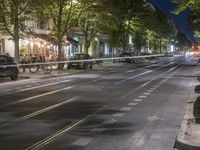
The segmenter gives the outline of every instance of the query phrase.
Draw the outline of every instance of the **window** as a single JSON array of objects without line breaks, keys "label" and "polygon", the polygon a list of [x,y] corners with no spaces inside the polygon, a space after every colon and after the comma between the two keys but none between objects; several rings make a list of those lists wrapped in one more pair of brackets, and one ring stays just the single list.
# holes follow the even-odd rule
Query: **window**
[{"label": "window", "polygon": [[0,65],[7,64],[7,58],[4,56],[0,56]]}]

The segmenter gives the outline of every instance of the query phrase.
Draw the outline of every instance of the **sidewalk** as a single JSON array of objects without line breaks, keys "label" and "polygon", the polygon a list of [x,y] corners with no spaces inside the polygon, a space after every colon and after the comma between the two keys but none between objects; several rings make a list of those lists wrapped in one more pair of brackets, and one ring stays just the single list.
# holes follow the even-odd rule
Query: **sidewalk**
[{"label": "sidewalk", "polygon": [[[199,94],[194,92],[195,87],[200,84],[199,80],[195,80],[192,85],[191,93],[190,98],[189,98],[187,103],[185,115],[180,128],[175,144],[175,148],[179,150],[200,150],[200,118],[196,118],[196,116],[194,116],[194,111],[196,111],[196,109],[200,109],[199,107],[196,107],[197,103],[196,99],[200,96]],[[197,76],[199,75],[198,73]]]},{"label": "sidewalk", "polygon": [[[19,78],[24,79],[30,79],[28,78],[34,79],[38,79],[51,78],[60,76],[64,76],[73,74],[85,72],[85,70],[83,69],[67,69],[66,67],[62,70],[53,69],[53,71],[49,74],[45,74],[45,73],[41,71],[34,73],[30,73],[29,69],[27,68],[25,72],[23,74],[22,69],[20,69]],[[96,64],[94,65],[92,70],[89,71],[99,71],[113,69],[111,68],[118,66],[120,66],[124,63],[113,63],[108,61],[106,62],[105,62],[101,65],[96,65]]]}]

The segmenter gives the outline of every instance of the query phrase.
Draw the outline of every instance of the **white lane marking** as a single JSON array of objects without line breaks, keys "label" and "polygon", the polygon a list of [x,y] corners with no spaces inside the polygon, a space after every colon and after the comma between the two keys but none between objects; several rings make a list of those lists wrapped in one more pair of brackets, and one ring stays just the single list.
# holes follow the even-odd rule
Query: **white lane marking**
[{"label": "white lane marking", "polygon": [[145,92],[145,93],[142,94],[144,95],[151,95],[151,93],[149,93]]},{"label": "white lane marking", "polygon": [[154,92],[154,90],[147,90],[148,93],[150,93]]},{"label": "white lane marking", "polygon": [[149,71],[144,72],[135,76],[128,78],[128,80],[131,79],[135,79],[133,78],[139,77],[146,74],[153,72],[153,70],[149,70]]},{"label": "white lane marking", "polygon": [[153,70],[149,70],[149,71],[144,72],[135,76],[127,78],[127,79],[119,81],[114,83],[116,85],[122,83],[131,79],[133,79],[141,76],[147,74],[151,72],[153,72]]},{"label": "white lane marking", "polygon": [[69,99],[60,103],[50,106],[35,112],[25,116],[19,118],[11,122],[18,122],[31,118],[41,114],[49,111],[59,107],[68,103],[76,100],[80,98],[81,97],[76,97]]},{"label": "white lane marking", "polygon": [[131,145],[135,147],[138,147],[144,144],[141,143],[141,141],[145,141],[143,138],[144,134],[144,130],[142,131],[137,131],[133,134],[131,138],[133,139],[132,144]]},{"label": "white lane marking", "polygon": [[101,124],[112,124],[116,122],[116,121],[113,117],[112,119],[106,120]]},{"label": "white lane marking", "polygon": [[135,106],[139,103],[132,103],[132,102],[127,105],[129,106]]},{"label": "white lane marking", "polygon": [[[43,139],[27,148],[24,150],[36,149],[40,149],[44,147],[46,145],[53,141],[58,137],[66,133],[67,132],[68,132],[74,128],[78,126],[90,118],[92,116],[89,116],[77,122],[76,123],[69,126],[67,126],[56,132],[49,136],[44,139]],[[117,101],[121,100],[121,98],[125,98],[125,97],[129,96],[129,94],[141,88],[137,88],[127,93],[120,98],[117,99],[115,100]],[[155,78],[150,81],[152,81],[156,79],[164,74],[165,74],[170,71],[166,71],[168,72],[165,72],[161,74]],[[106,105],[103,109],[98,110],[97,112],[92,115],[93,116],[98,112],[108,107],[111,104]],[[167,81],[171,76],[166,80],[164,81]],[[174,69],[176,68],[178,67],[174,67]],[[176,73],[178,71],[177,69]],[[132,138],[135,139],[137,138]]]},{"label": "white lane marking", "polygon": [[43,148],[44,146],[50,143],[60,136],[64,134],[72,129],[77,126],[81,124],[89,118],[90,117],[87,117],[83,119],[81,120],[80,120],[72,125],[68,126],[65,127],[56,132],[45,138],[36,143],[25,149],[26,150],[34,150]]},{"label": "white lane marking", "polygon": [[123,107],[119,110],[124,111],[128,111],[132,110],[132,107]]},{"label": "white lane marking", "polygon": [[142,95],[138,97],[141,98],[143,99],[147,97],[146,95]]},{"label": "white lane marking", "polygon": [[61,89],[49,92],[42,94],[41,94],[31,97],[23,99],[10,103],[3,105],[0,106],[0,108],[5,107],[11,105],[12,105],[23,102],[31,100],[45,96],[57,93],[62,91],[71,89],[72,88],[76,86],[71,86],[69,87],[68,87]]},{"label": "white lane marking", "polygon": [[149,88],[152,90],[156,90],[158,88]]},{"label": "white lane marking", "polygon": [[63,81],[62,81],[51,83],[46,84],[37,86],[24,89],[19,90],[16,92],[21,92],[31,90],[38,88],[49,86],[57,84],[71,81],[72,80],[65,80]]},{"label": "white lane marking", "polygon": [[127,73],[135,72],[133,71],[135,70],[131,70],[127,71]]},{"label": "white lane marking", "polygon": [[28,88],[33,86],[32,85],[27,85],[24,87]]},{"label": "white lane marking", "polygon": [[144,100],[142,99],[135,99],[132,101],[137,102],[142,102]]},{"label": "white lane marking", "polygon": [[154,115],[155,116],[148,116],[146,120],[150,123],[158,120],[161,120],[159,117]]},{"label": "white lane marking", "polygon": [[111,116],[116,117],[122,117],[126,114],[124,113],[115,113]]},{"label": "white lane marking", "polygon": [[[161,68],[163,68],[172,64],[174,64],[173,61],[172,63],[165,65],[161,67],[157,68],[156,69],[147,71],[143,73],[137,75],[124,80],[119,81],[114,83],[116,85],[124,82],[128,80],[133,79],[140,76],[150,73],[157,70]],[[177,66],[169,70],[168,71],[161,74],[157,77],[149,81],[141,86],[140,87],[140,88],[144,87],[160,76],[167,73],[168,72],[169,72],[175,69],[176,67],[177,69]]]},{"label": "white lane marking", "polygon": [[5,90],[1,91],[3,92],[8,92],[12,90],[13,89],[7,89]]},{"label": "white lane marking", "polygon": [[157,88],[160,86],[156,85],[152,87]]},{"label": "white lane marking", "polygon": [[106,128],[95,128],[91,130],[91,132],[95,132],[100,133],[106,130]]},{"label": "white lane marking", "polygon": [[81,146],[85,146],[89,144],[92,140],[91,138],[81,138],[72,143],[72,145]]}]

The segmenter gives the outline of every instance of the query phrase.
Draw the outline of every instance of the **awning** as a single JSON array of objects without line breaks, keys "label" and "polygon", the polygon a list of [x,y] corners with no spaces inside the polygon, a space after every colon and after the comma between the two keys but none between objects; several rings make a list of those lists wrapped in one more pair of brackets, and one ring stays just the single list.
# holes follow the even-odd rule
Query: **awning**
[{"label": "awning", "polygon": [[[53,40],[50,36],[43,34],[35,34],[34,37],[37,38],[44,40],[47,42],[52,43],[56,43],[55,40]],[[67,41],[72,44],[78,44],[78,41],[77,41],[70,37],[67,37]]]}]

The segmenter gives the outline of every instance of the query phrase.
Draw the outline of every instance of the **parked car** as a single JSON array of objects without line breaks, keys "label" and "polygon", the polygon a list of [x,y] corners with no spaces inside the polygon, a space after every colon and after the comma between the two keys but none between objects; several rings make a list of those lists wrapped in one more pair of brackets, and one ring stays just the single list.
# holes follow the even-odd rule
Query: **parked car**
[{"label": "parked car", "polygon": [[133,57],[134,56],[133,52],[123,52],[118,56],[121,57],[127,57],[125,58],[121,58],[120,61],[121,62],[134,63],[137,61],[133,58],[128,58],[129,57]]},{"label": "parked car", "polygon": [[174,55],[174,53],[172,52],[166,52],[164,55],[164,56],[169,57],[173,57]]},{"label": "parked car", "polygon": [[19,74],[18,67],[16,66],[8,66],[11,65],[16,65],[16,63],[15,63],[13,58],[7,55],[0,55],[0,77],[9,77],[13,80],[16,80],[18,77],[18,72]]},{"label": "parked car", "polygon": [[[84,69],[88,69],[86,68],[92,69],[93,67],[93,61],[89,59],[92,59],[90,55],[86,54],[75,54],[71,57],[70,58],[68,64],[67,62],[67,67],[68,69],[72,68],[76,68],[77,69],[79,68]],[[81,61],[82,60],[84,61]]]}]

